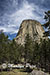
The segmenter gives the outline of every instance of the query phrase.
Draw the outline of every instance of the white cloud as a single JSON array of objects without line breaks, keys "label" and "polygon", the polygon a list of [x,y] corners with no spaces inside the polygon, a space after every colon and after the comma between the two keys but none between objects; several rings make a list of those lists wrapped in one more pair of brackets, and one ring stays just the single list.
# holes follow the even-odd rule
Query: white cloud
[{"label": "white cloud", "polygon": [[2,26],[4,27],[0,26],[0,30],[4,30],[2,31],[5,32],[12,34],[17,33],[19,29],[16,29],[12,27],[10,27]]},{"label": "white cloud", "polygon": [[[35,19],[41,22],[42,22],[43,17],[38,14],[43,14],[43,11],[45,10],[40,9],[38,6],[33,3],[29,4],[27,0],[24,0],[22,4],[21,5],[20,9],[19,9],[14,13],[10,15],[5,14],[5,18],[3,20],[4,26],[2,27],[1,25],[0,28],[1,29],[5,30],[4,31],[4,32],[17,33],[18,31],[19,30],[15,28],[19,27],[22,21],[22,20],[27,19]],[[7,23],[6,25],[4,24]],[[7,22],[6,23],[6,21],[7,21]]]},{"label": "white cloud", "polygon": [[[35,19],[41,21],[42,20],[41,17],[36,13],[42,14],[42,10],[43,12],[42,8],[40,11],[39,7],[33,4],[29,4],[26,0],[24,3],[23,1],[22,7],[20,9],[10,16],[12,19],[13,20],[15,21],[13,22],[17,24],[15,25],[20,25],[21,21],[25,19]],[[37,11],[37,13],[33,12],[36,11]]]},{"label": "white cloud", "polygon": [[40,1],[43,3],[44,1],[45,0]]}]

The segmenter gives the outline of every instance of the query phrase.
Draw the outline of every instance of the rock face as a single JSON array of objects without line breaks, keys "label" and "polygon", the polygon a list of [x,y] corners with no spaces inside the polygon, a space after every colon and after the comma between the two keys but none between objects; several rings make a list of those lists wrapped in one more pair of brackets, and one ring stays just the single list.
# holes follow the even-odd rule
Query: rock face
[{"label": "rock face", "polygon": [[32,75],[50,75],[42,71],[34,70],[29,74]]},{"label": "rock face", "polygon": [[31,36],[33,40],[39,42],[40,38],[44,38],[43,37],[44,30],[39,22],[35,20],[24,20],[21,24],[20,29],[19,27],[19,31],[16,38],[15,39],[15,40],[18,44],[22,44],[22,46],[25,42],[24,43],[26,35],[29,34],[29,36]]}]

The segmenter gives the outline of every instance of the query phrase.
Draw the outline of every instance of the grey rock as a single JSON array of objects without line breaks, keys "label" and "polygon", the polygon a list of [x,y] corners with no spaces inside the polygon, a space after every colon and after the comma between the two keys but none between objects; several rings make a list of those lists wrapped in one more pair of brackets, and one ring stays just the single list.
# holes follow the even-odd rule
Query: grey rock
[{"label": "grey rock", "polygon": [[42,71],[34,70],[29,74],[32,75],[49,75],[49,74]]}]

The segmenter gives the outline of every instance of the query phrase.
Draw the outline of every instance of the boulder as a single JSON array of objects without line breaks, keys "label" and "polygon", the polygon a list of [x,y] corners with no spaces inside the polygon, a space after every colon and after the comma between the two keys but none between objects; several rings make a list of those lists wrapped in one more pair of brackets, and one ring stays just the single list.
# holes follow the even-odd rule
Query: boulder
[{"label": "boulder", "polygon": [[49,74],[44,72],[40,70],[38,71],[39,70],[34,70],[29,74],[32,75],[49,75]]}]

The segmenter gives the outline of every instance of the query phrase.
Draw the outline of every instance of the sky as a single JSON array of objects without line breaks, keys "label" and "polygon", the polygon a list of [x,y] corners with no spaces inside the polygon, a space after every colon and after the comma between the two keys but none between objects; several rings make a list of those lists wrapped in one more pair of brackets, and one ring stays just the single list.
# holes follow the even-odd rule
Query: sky
[{"label": "sky", "polygon": [[50,0],[0,0],[0,30],[4,30],[2,31],[6,34],[8,34],[10,40],[11,38],[11,40],[15,37],[16,37],[18,31],[20,26],[21,22],[26,19],[34,19],[38,21],[42,24],[45,22],[44,17],[44,12],[48,10],[50,10]]}]

